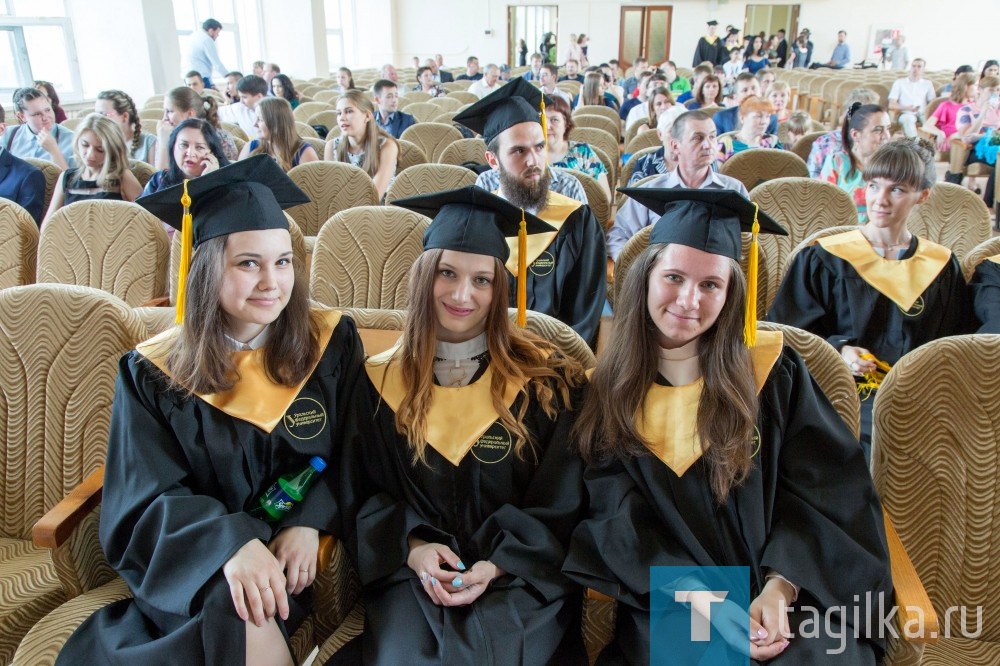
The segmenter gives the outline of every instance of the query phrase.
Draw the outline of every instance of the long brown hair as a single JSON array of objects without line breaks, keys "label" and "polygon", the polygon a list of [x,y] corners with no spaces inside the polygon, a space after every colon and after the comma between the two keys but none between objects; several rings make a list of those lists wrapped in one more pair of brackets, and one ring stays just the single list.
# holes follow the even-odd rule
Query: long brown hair
[{"label": "long brown hair", "polygon": [[[653,270],[668,245],[656,244],[645,249],[630,267],[621,294],[616,298],[613,335],[593,375],[573,432],[573,438],[585,460],[636,457],[649,453],[636,425],[636,420],[647,392],[656,379],[658,364],[658,331],[649,314],[647,302],[649,280]],[[723,503],[731,490],[745,481],[752,467],[753,437],[758,408],[751,356],[743,341],[743,321],[746,298],[746,283],[738,263],[732,260],[726,301],[715,324],[699,338],[699,354],[704,383],[697,413],[697,430],[709,468],[713,494],[717,502]]]},{"label": "long brown hair", "polygon": [[173,107],[184,112],[195,110],[196,117],[206,120],[217,129],[221,126],[218,114],[218,108],[216,100],[212,95],[201,96],[190,88],[184,86],[173,89],[166,95]]},{"label": "long brown hair", "polygon": [[657,129],[658,117],[655,110],[655,102],[656,96],[661,95],[666,97],[670,105],[674,105],[675,101],[671,93],[667,87],[663,86],[657,86],[648,96],[647,106],[648,116],[646,122],[650,129]]},{"label": "long brown hair", "polygon": [[[375,119],[375,108],[373,103],[362,90],[350,90],[338,96],[335,105],[342,100],[346,100],[353,104],[358,110],[369,117],[362,147],[364,157],[360,166],[365,172],[374,177],[379,169],[381,157],[380,152],[384,141],[396,142],[394,138],[379,127]],[[335,152],[335,161],[350,163],[348,149],[350,144],[347,136],[342,136]]]},{"label": "long brown hair", "polygon": [[605,106],[605,101],[600,88],[603,81],[603,75],[599,72],[588,72],[584,78],[584,82],[580,92],[579,106],[590,105]]},{"label": "long brown hair", "polygon": [[[188,276],[184,321],[177,336],[173,338],[167,356],[167,366],[170,370],[172,386],[188,393],[215,393],[231,389],[240,379],[231,355],[232,345],[225,335],[228,329],[227,316],[221,306],[220,295],[228,235],[207,240],[200,244],[193,255]],[[265,345],[264,366],[268,378],[274,382],[289,387],[298,385],[312,369],[319,355],[318,343],[320,330],[318,315],[309,309],[308,286],[302,266],[294,265],[295,282],[287,304],[273,324]]]},{"label": "long brown hair", "polygon": [[[559,353],[552,344],[527,330],[518,328],[508,318],[508,278],[504,263],[497,259],[494,266],[493,295],[485,326],[487,347],[490,356],[492,401],[502,423],[515,438],[515,455],[523,459],[525,445],[532,446],[531,434],[522,423],[527,410],[530,389],[549,418],[555,418],[559,409],[570,409],[569,388],[583,382],[582,368],[578,362]],[[411,270],[409,284],[410,301],[400,349],[391,362],[400,362],[403,384],[410,388],[396,412],[396,429],[406,437],[411,448],[413,461],[426,462],[426,415],[431,403],[433,380],[433,364],[436,348],[437,320],[434,305],[433,290],[438,264],[444,250],[426,250],[416,261]],[[515,415],[504,402],[504,388],[508,383],[523,384],[520,407]]]},{"label": "long brown hair", "polygon": [[257,108],[266,125],[269,136],[261,139],[259,145],[249,154],[253,155],[264,153],[269,155],[276,160],[279,166],[286,172],[292,168],[296,154],[303,144],[303,140],[298,136],[290,103],[286,99],[279,97],[266,97],[257,102]]}]

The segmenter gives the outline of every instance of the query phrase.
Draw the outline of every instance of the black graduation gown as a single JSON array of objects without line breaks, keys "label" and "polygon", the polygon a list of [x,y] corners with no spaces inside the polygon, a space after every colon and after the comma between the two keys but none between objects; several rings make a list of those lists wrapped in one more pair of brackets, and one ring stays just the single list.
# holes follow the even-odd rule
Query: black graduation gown
[{"label": "black graduation gown", "polygon": [[[533,401],[522,421],[535,438],[537,458],[531,453],[518,460],[510,446],[510,435],[497,420],[455,467],[430,445],[426,448],[427,464],[413,463],[407,440],[396,431],[395,414],[369,380],[367,390],[358,390],[352,412],[357,430],[344,439],[349,452],[344,469],[354,473],[351,482],[356,510],[356,532],[345,539],[362,581],[365,612],[363,651],[365,664],[586,664],[586,656],[580,635],[580,589],[560,573],[569,534],[585,510],[581,460],[569,449],[570,414],[562,408],[554,421]],[[469,606],[447,608],[433,605],[415,573],[406,565],[409,535],[449,546],[468,567],[481,560],[491,561],[506,572]]]},{"label": "black graduation gown", "polygon": [[728,51],[725,46],[723,40],[717,36],[714,42],[710,43],[707,37],[703,36],[699,39],[693,59],[693,66],[697,66],[703,62],[710,62],[716,65],[722,65],[728,58]]},{"label": "black graduation gown", "polygon": [[[802,587],[796,606],[812,605],[819,609],[855,605],[854,595],[859,595],[863,606],[866,591],[890,593],[891,583],[880,503],[865,464],[861,448],[793,350],[785,348],[759,394],[758,430],[762,440],[749,480],[731,492],[724,506],[715,505],[703,457],[680,477],[651,453],[634,459],[592,463],[586,467],[585,480],[590,499],[590,516],[575,529],[563,572],[575,580],[619,600],[615,642],[606,652],[630,664],[650,663],[650,566],[750,566],[750,600],[760,594],[767,571],[774,570]],[[774,663],[805,664],[874,664],[883,647],[878,641],[855,640],[852,626],[842,655],[826,655],[823,650],[840,645],[837,639],[796,637]],[[865,607],[861,608],[859,632],[865,633]],[[790,617],[791,630],[798,635],[797,615]],[[690,611],[685,609],[682,625],[686,628]]]},{"label": "black graduation gown", "polygon": [[[559,201],[558,207],[551,205],[536,214],[545,221],[564,221],[555,238],[545,251],[528,266],[527,293],[527,308],[556,318],[573,328],[584,340],[594,345],[606,297],[606,248],[603,228],[589,207],[555,193],[550,193],[550,202]],[[516,278],[510,273],[510,307],[516,307]],[[513,253],[507,266],[516,265],[516,257]],[[513,242],[516,248],[516,237]]]},{"label": "black graduation gown", "polygon": [[[246,421],[235,418],[199,399],[166,389],[166,375],[136,350],[122,357],[112,411],[100,529],[101,544],[110,562],[128,584],[135,598],[118,601],[97,611],[74,632],[59,656],[58,664],[110,664],[177,665],[242,663],[245,646],[245,624],[236,613],[222,568],[238,549],[254,538],[267,542],[281,526],[311,526],[323,532],[340,532],[335,497],[342,416],[363,365],[362,347],[353,321],[344,315],[336,325],[319,363],[271,433]],[[305,468],[314,455],[329,463],[298,508],[275,528],[244,513],[278,476]],[[291,599],[289,622],[275,618],[287,637],[308,613],[308,593]]]},{"label": "black graduation gown", "polygon": [[1000,263],[997,263],[997,258],[983,260],[976,268],[974,274],[969,284],[974,313],[979,327],[976,333],[988,333],[995,334],[1000,333]]}]

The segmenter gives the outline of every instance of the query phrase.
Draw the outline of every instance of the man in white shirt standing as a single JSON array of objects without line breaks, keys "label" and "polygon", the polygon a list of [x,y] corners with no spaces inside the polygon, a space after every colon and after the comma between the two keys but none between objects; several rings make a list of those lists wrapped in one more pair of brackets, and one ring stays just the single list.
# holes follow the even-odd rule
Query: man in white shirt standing
[{"label": "man in white shirt standing", "polygon": [[202,76],[206,87],[213,88],[211,78],[214,73],[218,73],[222,78],[230,70],[220,61],[215,42],[223,27],[221,23],[211,17],[203,22],[201,31],[197,31],[191,38],[188,53],[188,70],[198,71]]},{"label": "man in white shirt standing", "polygon": [[475,82],[469,87],[468,91],[476,95],[481,99],[497,89],[503,84],[499,79],[499,69],[497,65],[493,64],[488,64],[485,69],[483,78]]},{"label": "man in white shirt standing", "polygon": [[255,75],[247,75],[240,80],[237,85],[237,92],[241,101],[237,103],[220,106],[218,112],[220,120],[227,122],[238,124],[251,140],[259,137],[257,128],[255,127],[256,117],[255,109],[258,102],[265,97],[268,91],[268,85],[264,79]]},{"label": "man in white shirt standing", "polygon": [[935,91],[932,82],[922,77],[925,67],[925,61],[921,58],[914,58],[910,64],[910,73],[907,78],[899,79],[893,83],[889,96],[889,111],[896,111],[900,113],[898,120],[904,132],[907,137],[917,137],[916,125],[918,120],[923,121],[924,108],[926,104],[935,98]]}]

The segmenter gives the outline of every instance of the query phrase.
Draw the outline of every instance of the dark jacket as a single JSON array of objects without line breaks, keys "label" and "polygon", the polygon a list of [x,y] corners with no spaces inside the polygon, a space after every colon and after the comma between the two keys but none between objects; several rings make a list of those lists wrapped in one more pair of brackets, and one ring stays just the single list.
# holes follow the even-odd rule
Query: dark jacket
[{"label": "dark jacket", "polygon": [[25,209],[40,227],[45,212],[43,209],[46,180],[41,170],[22,159],[15,156],[6,150],[0,150],[0,198],[11,200]]}]

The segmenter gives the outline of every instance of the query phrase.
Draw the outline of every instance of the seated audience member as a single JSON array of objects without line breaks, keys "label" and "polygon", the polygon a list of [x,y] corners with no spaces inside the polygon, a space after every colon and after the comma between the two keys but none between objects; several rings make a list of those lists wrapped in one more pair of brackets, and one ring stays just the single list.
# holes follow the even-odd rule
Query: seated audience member
[{"label": "seated audience member", "polygon": [[395,175],[399,150],[396,140],[381,129],[375,119],[375,108],[371,100],[361,91],[353,90],[341,95],[335,103],[341,135],[327,142],[324,151],[324,160],[349,163],[362,169],[371,177],[380,200],[383,198]]},{"label": "seated audience member", "polygon": [[[676,167],[646,183],[643,188],[729,189],[749,198],[746,188],[740,181],[712,170],[716,155],[717,134],[710,115],[696,109],[684,113],[674,121],[668,139],[663,136],[665,152],[673,156]],[[630,197],[616,214],[614,222],[607,235],[608,254],[613,260],[617,259],[628,240],[642,229],[655,223],[659,217],[658,213]],[[629,181],[635,184],[637,179]]]},{"label": "seated audience member", "polygon": [[934,83],[923,77],[926,62],[921,58],[914,58],[910,63],[909,69],[910,73],[908,77],[896,80],[893,84],[888,97],[889,103],[889,111],[899,112],[898,121],[902,127],[905,135],[912,138],[917,136],[917,122],[923,122],[925,105],[935,98]]},{"label": "seated audience member", "polygon": [[297,93],[292,82],[289,77],[283,74],[277,74],[271,81],[271,90],[273,96],[285,99],[290,105],[293,110],[300,104]]},{"label": "seated audience member", "polygon": [[278,97],[260,99],[255,108],[257,120],[258,139],[253,139],[246,144],[240,154],[240,159],[263,153],[271,156],[285,172],[300,164],[316,161],[320,158],[311,145],[300,138],[296,130],[295,121],[291,107],[286,100]]},{"label": "seated audience member", "polygon": [[637,74],[638,80],[631,94],[624,101],[619,111],[619,116],[623,122],[627,120],[633,109],[637,106],[644,105],[648,100],[648,92],[650,89],[650,79],[655,72],[652,70],[647,70]]},{"label": "seated audience member", "polygon": [[483,77],[476,81],[468,88],[468,92],[475,94],[481,99],[499,88],[503,83],[500,79],[500,74],[498,66],[494,64],[488,64],[485,69]]},{"label": "seated audience member", "polygon": [[252,67],[252,73],[255,75],[263,78],[263,74],[265,62],[257,60],[253,62]]},{"label": "seated audience member", "polygon": [[978,81],[976,73],[966,73],[958,76],[951,87],[950,98],[941,101],[933,113],[924,122],[920,129],[931,134],[935,137],[938,150],[945,151],[949,150],[949,139],[957,132],[957,122],[960,109],[964,106],[974,104],[978,90]]},{"label": "seated audience member", "polygon": [[584,83],[579,93],[574,99],[573,108],[578,108],[585,105],[604,106],[612,109],[618,112],[618,107],[613,98],[606,96],[605,82],[603,73],[599,72],[588,72],[584,79]]},{"label": "seated audience member", "polygon": [[[760,83],[756,77],[748,72],[742,72],[737,78],[734,90],[733,101],[734,106],[715,113],[713,117],[719,135],[739,129],[739,104],[746,98],[750,96],[762,97]],[[766,132],[770,134],[777,134],[777,117],[772,113]]]},{"label": "seated audience member", "polygon": [[265,89],[270,86],[271,80],[277,75],[281,73],[280,67],[276,64],[272,62],[266,62],[263,66],[261,78],[263,78],[267,85]]},{"label": "seated audience member", "polygon": [[527,81],[539,80],[540,72],[542,64],[542,57],[540,53],[533,53],[530,58],[530,69],[522,75]]},{"label": "seated audience member", "polygon": [[65,111],[61,106],[58,94],[54,87],[50,82],[38,80],[34,82],[34,87],[38,90],[44,93],[48,97],[53,109],[56,123],[60,124],[67,120],[67,115]]},{"label": "seated audience member", "polygon": [[639,97],[642,103],[635,103],[628,112],[624,119],[624,128],[626,132],[633,126],[646,120],[648,116],[648,103],[653,91],[660,87],[666,87],[666,76],[660,72],[653,72],[651,76],[647,79],[644,88],[640,88],[642,94]]},{"label": "seated audience member", "polygon": [[771,103],[755,96],[744,98],[739,107],[740,129],[719,137],[717,146],[717,159],[720,164],[726,161],[735,154],[748,149],[759,148],[767,148],[778,149],[782,148],[777,136],[765,132],[771,116],[774,110]]},{"label": "seated audience member", "polygon": [[876,105],[863,105],[855,103],[845,119],[841,130],[842,144],[842,151],[828,155],[818,178],[839,186],[851,196],[858,210],[858,222],[864,225],[867,221],[866,194],[866,179],[862,176],[868,161],[882,145],[888,142],[890,135],[890,122],[888,114],[883,107]]},{"label": "seated audience member", "polygon": [[666,78],[667,86],[672,95],[679,95],[692,89],[691,84],[687,79],[678,75],[676,69],[675,61],[669,60],[662,64],[663,73]]},{"label": "seated audience member", "polygon": [[[143,194],[147,195],[178,184],[186,179],[191,180],[213,171],[230,163],[224,152],[218,131],[208,120],[197,118],[188,118],[179,123],[171,132],[161,152],[167,157],[167,167],[153,174],[143,190]],[[168,233],[173,233],[171,227]]]},{"label": "seated audience member", "polygon": [[782,122],[788,120],[791,114],[788,104],[790,93],[790,87],[787,82],[781,81],[772,82],[764,98],[770,102],[774,109],[774,114],[778,122]]},{"label": "seated audience member", "polygon": [[99,92],[95,103],[95,112],[111,120],[119,127],[122,132],[130,158],[150,164],[155,165],[157,138],[155,134],[142,131],[142,124],[134,102],[130,96],[119,90],[107,90]]},{"label": "seated audience member", "polygon": [[[734,193],[632,189],[660,214],[646,247],[634,261],[616,298],[612,339],[592,376],[571,436],[585,461],[589,516],[574,529],[563,572],[572,579],[618,600],[614,639],[599,657],[607,663],[698,664],[829,664],[876,666],[885,650],[884,633],[876,629],[891,601],[892,585],[882,509],[860,446],[797,352],[784,344],[781,332],[756,331],[755,275],[748,282],[740,268],[741,235],[759,221],[762,233],[788,233],[763,213]],[[698,613],[708,633],[709,617],[722,629],[709,644],[692,642],[692,613]],[[743,567],[731,586],[711,587],[705,567]],[[673,590],[728,590],[729,596],[683,603]],[[657,580],[654,568],[667,564],[685,569]],[[859,614],[875,623],[851,620]]]},{"label": "seated audience member", "polygon": [[975,317],[974,322],[975,332],[982,334],[1000,334],[1000,256],[993,256],[984,260],[977,265],[969,283],[972,311]]},{"label": "seated audience member", "polygon": [[381,79],[373,85],[374,99],[377,110],[375,118],[379,127],[394,138],[399,139],[404,131],[417,122],[413,116],[402,111],[398,110],[399,96],[397,84],[388,79]]},{"label": "seated audience member", "polygon": [[609,64],[601,63],[600,69],[605,79],[605,84],[607,91],[605,94],[614,98],[618,109],[619,109],[624,100],[624,93],[622,87],[618,85],[616,77],[614,73],[614,68]]},{"label": "seated audience member", "polygon": [[334,91],[343,93],[356,88],[351,70],[346,67],[339,67],[337,74],[337,86],[333,88]]},{"label": "seated audience member", "polygon": [[[15,156],[9,151],[0,147],[0,197],[14,202],[26,210],[39,226],[42,221],[46,181],[43,173],[38,168],[22,159]],[[0,146],[4,144],[3,135],[7,131],[5,111],[0,104]]]},{"label": "seated audience member", "polygon": [[788,144],[784,147],[790,150],[802,137],[812,131],[812,120],[807,111],[801,110],[796,110],[790,114],[786,123],[788,138]]},{"label": "seated audience member", "polygon": [[16,157],[40,159],[54,163],[62,170],[74,167],[74,135],[72,131],[56,123],[51,103],[46,94],[34,88],[19,88],[13,95],[13,102],[16,114],[21,124],[11,128],[4,138],[3,147]]},{"label": "seated audience member", "polygon": [[715,108],[719,108],[723,105],[722,85],[721,80],[712,73],[702,78],[695,88],[693,99],[685,103],[684,107],[690,110]]},{"label": "seated audience member", "polygon": [[947,95],[951,93],[954,85],[959,76],[968,73],[974,74],[974,81],[978,81],[978,76],[975,76],[974,68],[969,65],[960,65],[954,72],[952,81],[941,88],[940,95]]},{"label": "seated audience member", "polygon": [[705,77],[710,75],[714,75],[714,70],[713,66],[700,64],[694,67],[692,74],[692,89],[677,96],[676,101],[682,105],[693,98],[694,91]]},{"label": "seated audience member", "polygon": [[683,105],[675,104],[672,96],[670,92],[666,87],[661,86],[654,89],[648,96],[647,108],[648,116],[645,120],[641,122],[637,131],[637,135],[649,130],[656,130],[659,125],[659,119],[662,114],[667,113],[671,115],[675,118],[686,111]]},{"label": "seated audience member", "polygon": [[479,68],[479,59],[475,56],[470,56],[467,60],[467,67],[466,72],[458,76],[456,80],[470,80],[475,81],[483,78],[483,74]]},{"label": "seated audience member", "polygon": [[256,121],[255,109],[256,103],[267,96],[269,85],[280,72],[275,72],[269,81],[253,75],[245,76],[237,85],[237,92],[240,99],[239,103],[224,106],[218,109],[219,120],[236,124],[252,139],[258,137],[254,125]]},{"label": "seated audience member", "polygon": [[547,63],[542,66],[539,80],[541,85],[539,89],[548,97],[559,97],[565,100],[568,104],[572,105],[572,96],[557,87],[557,82],[558,70],[557,66],[551,63]]},{"label": "seated audience member", "polygon": [[863,105],[878,104],[880,97],[877,93],[865,88],[856,88],[849,93],[843,107],[838,123],[838,129],[832,131],[822,135],[814,141],[807,161],[810,177],[818,178],[827,157],[832,154],[842,151],[842,132],[840,127],[855,103]]},{"label": "seated audience member", "polygon": [[633,60],[632,75],[622,81],[622,86],[626,97],[632,97],[634,92],[638,86],[640,81],[640,74],[648,70],[649,66],[648,60],[643,56],[638,56]]},{"label": "seated audience member", "polygon": [[243,78],[243,74],[241,72],[233,71],[226,74],[225,79],[226,83],[223,93],[226,99],[227,104],[239,103],[239,99],[237,89],[238,82]]},{"label": "seated audience member", "polygon": [[846,41],[847,35],[846,31],[840,30],[837,35],[838,42],[831,56],[831,59],[826,63],[812,63],[809,69],[825,68],[842,69],[851,65],[851,54],[850,47]]},{"label": "seated audience member", "polygon": [[547,237],[546,244],[530,246],[528,258],[527,308],[553,316],[570,326],[588,343],[594,343],[605,301],[606,279],[605,243],[603,229],[588,206],[550,191],[550,171],[545,158],[545,138],[540,119],[541,92],[519,77],[455,116],[454,121],[483,136],[487,146],[486,159],[492,170],[499,172],[499,196],[532,213],[559,229],[557,234]]},{"label": "seated audience member", "polygon": [[[933,146],[910,139],[899,139],[880,146],[863,167],[864,192],[868,211],[866,223],[855,230],[822,239],[798,253],[791,264],[768,315],[769,320],[796,326],[824,338],[840,351],[844,361],[862,384],[865,373],[874,373],[877,360],[892,366],[904,355],[923,344],[939,338],[968,332],[968,298],[960,264],[951,250],[916,236],[907,229],[907,217],[914,206],[926,201],[936,177]],[[862,394],[862,444],[869,455],[872,407],[876,391]],[[912,270],[914,264],[922,266],[919,272]]]},{"label": "seated audience member", "polygon": [[428,93],[432,97],[441,97],[446,95],[447,91],[442,88],[434,82],[432,70],[428,67],[421,67],[416,71],[417,84],[412,91]]},{"label": "seated audience member", "polygon": [[[1000,129],[1000,78],[992,75],[986,75],[979,80],[979,92],[974,102],[962,106],[959,110],[956,125],[956,134],[969,148],[966,164],[981,163],[988,163],[986,159],[978,154],[975,144],[988,133]],[[946,182],[961,183],[962,173],[955,174],[949,171],[945,176]],[[985,204],[992,209],[993,203],[993,193],[988,185],[984,197]]]},{"label": "seated audience member", "polygon": [[420,67],[420,61],[418,56],[413,56],[412,59],[412,67],[416,69]]},{"label": "seated audience member", "polygon": [[383,65],[380,71],[380,76],[384,79],[391,81],[396,84],[399,85],[398,73],[395,67],[391,64],[387,64]]},{"label": "seated audience member", "polygon": [[[676,156],[670,145],[671,131],[676,118],[667,112],[659,117],[656,131],[662,145],[654,151],[641,156],[637,159],[627,184],[630,188],[643,179],[649,177],[668,173],[677,167]],[[674,105],[682,111],[677,117],[686,112],[682,106]]]},{"label": "seated audience member", "polygon": [[510,65],[503,63],[498,66],[499,78],[500,83],[507,83],[512,77],[512,71]]},{"label": "seated audience member", "polygon": [[580,62],[575,59],[566,60],[565,67],[566,75],[560,77],[558,81],[575,81],[581,83],[581,84],[585,82],[585,76],[579,72]]},{"label": "seated audience member", "polygon": [[424,63],[424,66],[430,67],[434,75],[435,82],[440,83],[453,82],[454,78],[452,74],[440,68],[439,64],[435,58],[427,58]]},{"label": "seated audience member", "polygon": [[[221,128],[217,105],[214,97],[207,95],[203,97],[196,94],[190,88],[180,87],[170,91],[164,98],[164,117],[157,123],[157,135],[158,145],[166,145],[175,128],[185,120],[193,118],[203,119],[210,123],[217,132],[224,154],[229,162],[238,159],[239,152],[231,134]],[[155,165],[158,169],[166,169],[168,165],[168,154],[158,150]]]},{"label": "seated audience member", "polygon": [[46,217],[47,221],[60,207],[79,201],[99,199],[134,201],[141,193],[142,187],[129,169],[128,154],[120,131],[114,122],[95,113],[87,116],[79,127],[75,136],[74,151],[77,166],[63,172],[56,183]]},{"label": "seated audience member", "polygon": [[185,85],[196,93],[200,95],[204,94],[205,88],[206,88],[203,76],[199,72],[192,70],[185,75]]},{"label": "seated audience member", "polygon": [[610,201],[611,196],[607,169],[602,161],[587,143],[568,140],[569,135],[575,126],[569,107],[562,98],[554,98],[546,108],[547,126],[547,149],[548,165],[581,171],[598,181]]},{"label": "seated audience member", "polygon": [[773,70],[768,67],[757,72],[756,75],[761,88],[761,96],[766,99],[768,98],[771,87],[776,81],[775,74]]},{"label": "seated audience member", "polygon": [[[980,75],[980,81],[986,77],[1000,77],[1000,63],[996,60],[991,59],[985,61],[985,62]],[[981,81],[979,85],[982,85]]]}]

